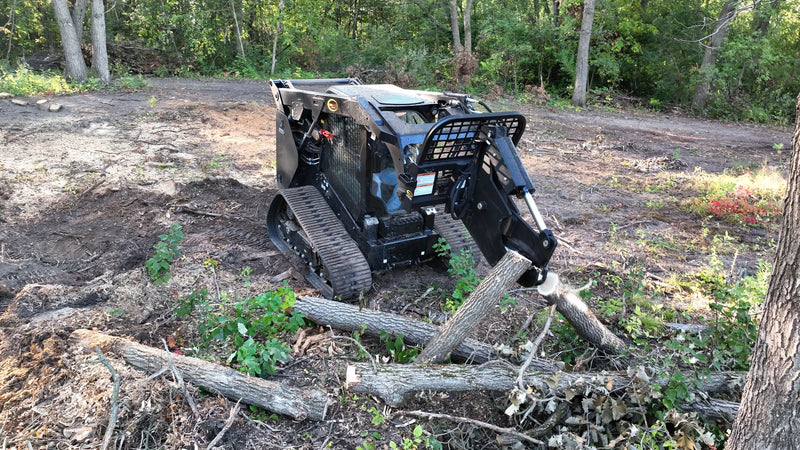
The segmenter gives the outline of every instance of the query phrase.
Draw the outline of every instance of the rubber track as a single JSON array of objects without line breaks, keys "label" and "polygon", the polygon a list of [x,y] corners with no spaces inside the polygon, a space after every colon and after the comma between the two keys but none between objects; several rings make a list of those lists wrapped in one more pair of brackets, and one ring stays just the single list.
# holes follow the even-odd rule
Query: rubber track
[{"label": "rubber track", "polygon": [[446,241],[450,245],[451,253],[457,255],[462,251],[467,251],[471,253],[476,264],[481,260],[482,254],[476,243],[465,227],[461,220],[453,219],[450,214],[442,211],[437,211],[434,228]]},{"label": "rubber track", "polygon": [[[371,270],[364,256],[319,192],[314,186],[302,186],[283,190],[281,193],[299,224],[305,232],[311,244],[327,270],[329,278],[328,282],[332,288],[332,292],[322,292],[327,296],[332,297],[351,298],[370,288],[372,283]],[[321,289],[313,280],[309,280],[317,287]]]}]

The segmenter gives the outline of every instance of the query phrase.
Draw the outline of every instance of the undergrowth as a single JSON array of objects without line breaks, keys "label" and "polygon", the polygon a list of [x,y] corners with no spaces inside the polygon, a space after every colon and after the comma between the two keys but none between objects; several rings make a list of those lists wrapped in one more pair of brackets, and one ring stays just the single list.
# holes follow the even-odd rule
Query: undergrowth
[{"label": "undergrowth", "polygon": [[189,295],[183,298],[182,305],[175,311],[180,317],[194,312],[199,318],[199,330],[203,347],[227,355],[227,362],[243,372],[256,376],[274,374],[280,364],[290,361],[290,349],[284,341],[286,336],[294,333],[305,324],[304,315],[291,311],[296,297],[288,286],[284,286],[246,299],[238,298],[234,301],[225,301],[221,304],[215,305],[208,302],[208,289],[195,290]]},{"label": "undergrowth", "polygon": [[[635,363],[627,369],[636,386],[623,394],[611,395],[609,386],[590,395],[576,395],[580,402],[567,398],[573,413],[598,414],[595,426],[611,436],[610,425],[621,431],[611,442],[599,432],[590,442],[594,445],[613,447],[624,444],[625,448],[666,448],[689,449],[699,448],[700,441],[710,448],[725,442],[727,424],[704,421],[682,409],[682,405],[698,400],[696,390],[713,372],[730,371],[746,372],[749,368],[750,352],[756,340],[760,307],[766,293],[771,266],[761,261],[753,274],[733,274],[712,254],[707,266],[696,272],[671,280],[670,286],[654,285],[647,281],[646,274],[639,264],[633,264],[622,271],[594,272],[593,289],[602,289],[603,299],[594,299],[591,291],[584,291],[584,298],[591,303],[599,303],[596,310],[601,318],[630,342],[629,355]],[[562,361],[572,366],[585,364],[594,354],[569,324],[560,317],[552,328],[556,338],[551,343],[551,353],[559,355]],[[664,307],[657,299],[666,295],[678,296],[689,295],[707,305],[701,309],[680,311]],[[695,327],[689,331],[675,331],[665,326],[666,322],[689,322]],[[648,412],[644,415],[629,414],[633,408],[643,408]]]}]

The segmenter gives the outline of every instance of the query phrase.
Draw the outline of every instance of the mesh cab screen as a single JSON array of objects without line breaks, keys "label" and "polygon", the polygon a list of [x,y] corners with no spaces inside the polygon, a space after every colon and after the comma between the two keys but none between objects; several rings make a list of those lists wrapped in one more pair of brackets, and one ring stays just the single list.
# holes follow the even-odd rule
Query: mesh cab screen
[{"label": "mesh cab screen", "polygon": [[506,128],[508,136],[516,143],[524,132],[525,120],[523,116],[515,113],[497,113],[493,114],[480,114],[449,117],[439,122],[427,135],[418,162],[420,164],[433,161],[453,159],[470,158],[475,154],[476,148],[475,140],[479,135],[479,131],[486,126],[501,126]]},{"label": "mesh cab screen", "polygon": [[361,203],[361,186],[359,180],[362,179],[360,160],[361,142],[360,132],[361,128],[353,117],[330,114],[327,119],[329,131],[333,134],[332,145],[332,153],[330,170],[336,180],[345,190],[356,205]]}]

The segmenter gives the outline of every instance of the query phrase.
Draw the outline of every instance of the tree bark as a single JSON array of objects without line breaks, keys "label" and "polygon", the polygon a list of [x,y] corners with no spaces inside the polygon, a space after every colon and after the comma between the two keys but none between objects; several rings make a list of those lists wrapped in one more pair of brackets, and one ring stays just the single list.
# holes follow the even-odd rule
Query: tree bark
[{"label": "tree bark", "polygon": [[626,347],[625,342],[610,331],[594,314],[580,297],[578,291],[561,283],[557,273],[549,273],[545,283],[537,288],[539,293],[552,304],[555,304],[557,309],[573,327],[581,338],[591,343],[606,353],[616,354]]},{"label": "tree bark", "polygon": [[238,57],[242,59],[246,59],[243,43],[242,34],[238,18],[236,5],[234,0],[231,0],[231,5],[234,22],[237,39],[237,51]]},{"label": "tree bark", "polygon": [[462,46],[460,34],[458,15],[458,0],[449,0],[450,16],[451,29],[453,40],[454,55],[460,54],[462,50]]},{"label": "tree bark", "polygon": [[53,7],[60,33],[66,62],[66,76],[78,82],[87,82],[87,73],[75,27],[67,5],[66,0],[52,0]]},{"label": "tree bark", "polygon": [[776,256],[764,305],[764,312],[760,322],[758,336],[751,359],[751,365],[742,398],[740,410],[726,448],[730,450],[747,449],[800,449],[800,415],[797,408],[800,403],[800,98],[799,94],[796,109],[796,127],[792,142],[792,159],[787,191],[784,203],[783,224],[778,240]]},{"label": "tree bark", "polygon": [[81,44],[83,37],[83,25],[86,12],[88,4],[88,0],[76,0],[72,9],[71,17],[77,40]]},{"label": "tree bark", "polygon": [[274,74],[275,70],[277,55],[277,46],[281,29],[282,24],[281,20],[285,6],[285,0],[279,0],[279,9],[275,32],[275,35],[272,48],[272,57],[270,75]]},{"label": "tree bark", "polygon": [[[346,384],[348,389],[358,393],[367,393],[380,397],[390,406],[399,406],[412,394],[424,391],[446,392],[480,390],[493,391],[509,391],[517,387],[516,381],[520,368],[503,361],[493,361],[479,366],[447,365],[442,366],[393,364],[379,365],[377,373],[369,363],[354,363],[348,366]],[[528,369],[523,375],[524,383],[533,389],[539,397],[546,397],[555,392],[561,396],[569,389],[573,395],[585,392],[588,386],[595,386],[620,395],[635,381],[648,384],[654,383],[666,388],[670,382],[668,378],[640,380],[621,372],[603,373],[542,372]],[[730,419],[735,416],[739,404],[711,399],[710,401],[687,403],[680,406],[688,411],[704,412],[705,417]],[[712,373],[696,390],[707,393],[729,393],[732,386],[741,385],[743,373]]]},{"label": "tree bark", "polygon": [[576,63],[576,76],[572,100],[572,104],[578,106],[585,106],[589,67],[588,59],[592,30],[595,5],[595,0],[585,0],[584,5]]},{"label": "tree bark", "polygon": [[417,361],[423,363],[440,363],[449,358],[452,352],[487,314],[498,300],[519,277],[530,267],[531,261],[513,250],[509,250],[487,276],[469,296],[450,319],[443,325],[435,336],[418,355]]},{"label": "tree bark", "polygon": [[724,42],[731,23],[736,15],[736,2],[731,1],[724,4],[709,40],[709,44],[706,46],[699,72],[699,79],[696,85],[692,100],[692,108],[697,109],[703,109],[707,106],[710,94],[711,83],[713,80],[715,67],[718,55]]},{"label": "tree bark", "polygon": [[155,373],[172,363],[186,381],[219,393],[225,397],[289,416],[296,420],[324,420],[329,402],[325,392],[314,389],[300,389],[260,378],[248,376],[240,372],[204,360],[177,355],[119,338],[88,330],[78,329],[69,336],[72,345],[87,349],[99,348],[103,353],[118,355],[134,368],[150,373]]},{"label": "tree bark", "polygon": [[[358,330],[366,335],[379,336],[382,331],[395,335],[403,334],[404,342],[414,344],[426,344],[435,336],[440,328],[435,325],[405,316],[362,308],[344,303],[315,297],[301,296],[296,299],[294,306],[295,311],[302,313],[310,320],[318,324],[327,325],[339,330],[352,331]],[[498,358],[493,347],[472,339],[466,339],[451,353],[454,359],[481,364]],[[558,371],[557,365],[543,359],[535,359],[531,368],[544,371]]]},{"label": "tree bark", "polygon": [[92,66],[104,84],[110,84],[110,76],[107,49],[106,29],[105,18],[105,10],[103,0],[92,0],[91,9],[91,27],[92,49]]}]

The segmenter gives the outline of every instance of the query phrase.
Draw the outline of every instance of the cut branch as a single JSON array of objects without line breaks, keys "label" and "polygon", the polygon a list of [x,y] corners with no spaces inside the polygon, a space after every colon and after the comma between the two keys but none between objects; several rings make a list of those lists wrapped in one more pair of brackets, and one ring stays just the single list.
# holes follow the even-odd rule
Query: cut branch
[{"label": "cut branch", "polygon": [[173,354],[124,339],[88,330],[75,330],[69,338],[74,346],[90,349],[97,348],[107,354],[116,354],[132,366],[148,373],[154,373],[171,364],[181,373],[186,381],[219,393],[225,397],[289,416],[296,420],[324,420],[329,402],[327,395],[322,391],[314,389],[302,389],[255,377],[251,377],[232,369],[199,359]]},{"label": "cut branch", "polygon": [[[397,364],[381,365],[376,372],[370,364],[354,363],[348,367],[347,388],[358,393],[367,393],[380,397],[390,406],[400,406],[410,394],[425,391],[442,391],[446,392],[478,390],[499,391],[510,391],[517,386],[516,380],[520,371],[518,367],[502,361],[493,361],[479,366],[445,365],[441,366],[423,365],[403,365]],[[641,380],[637,374],[630,376],[622,372],[596,373],[546,372],[528,370],[523,373],[524,382],[542,396],[557,392],[562,394],[568,390],[580,393],[593,386],[608,392],[621,394],[634,383],[656,384],[666,388],[670,382],[668,378],[649,379]],[[722,372],[712,374],[704,379],[698,390],[707,394],[716,393],[729,393],[743,385],[745,374],[741,373]],[[685,410],[694,411],[715,419],[728,415],[735,416],[736,403],[711,400],[682,405]]]},{"label": "cut branch", "polygon": [[608,329],[594,314],[580,297],[578,291],[562,283],[557,274],[551,272],[543,285],[539,286],[538,290],[541,295],[552,304],[556,305],[557,309],[574,328],[580,337],[606,352],[615,354],[625,348],[625,343]]},{"label": "cut branch", "polygon": [[456,312],[439,330],[417,357],[417,361],[423,363],[439,363],[448,359],[455,348],[464,341],[466,337],[486,315],[513,283],[530,267],[531,261],[513,250],[508,250],[488,275],[469,296]]}]

